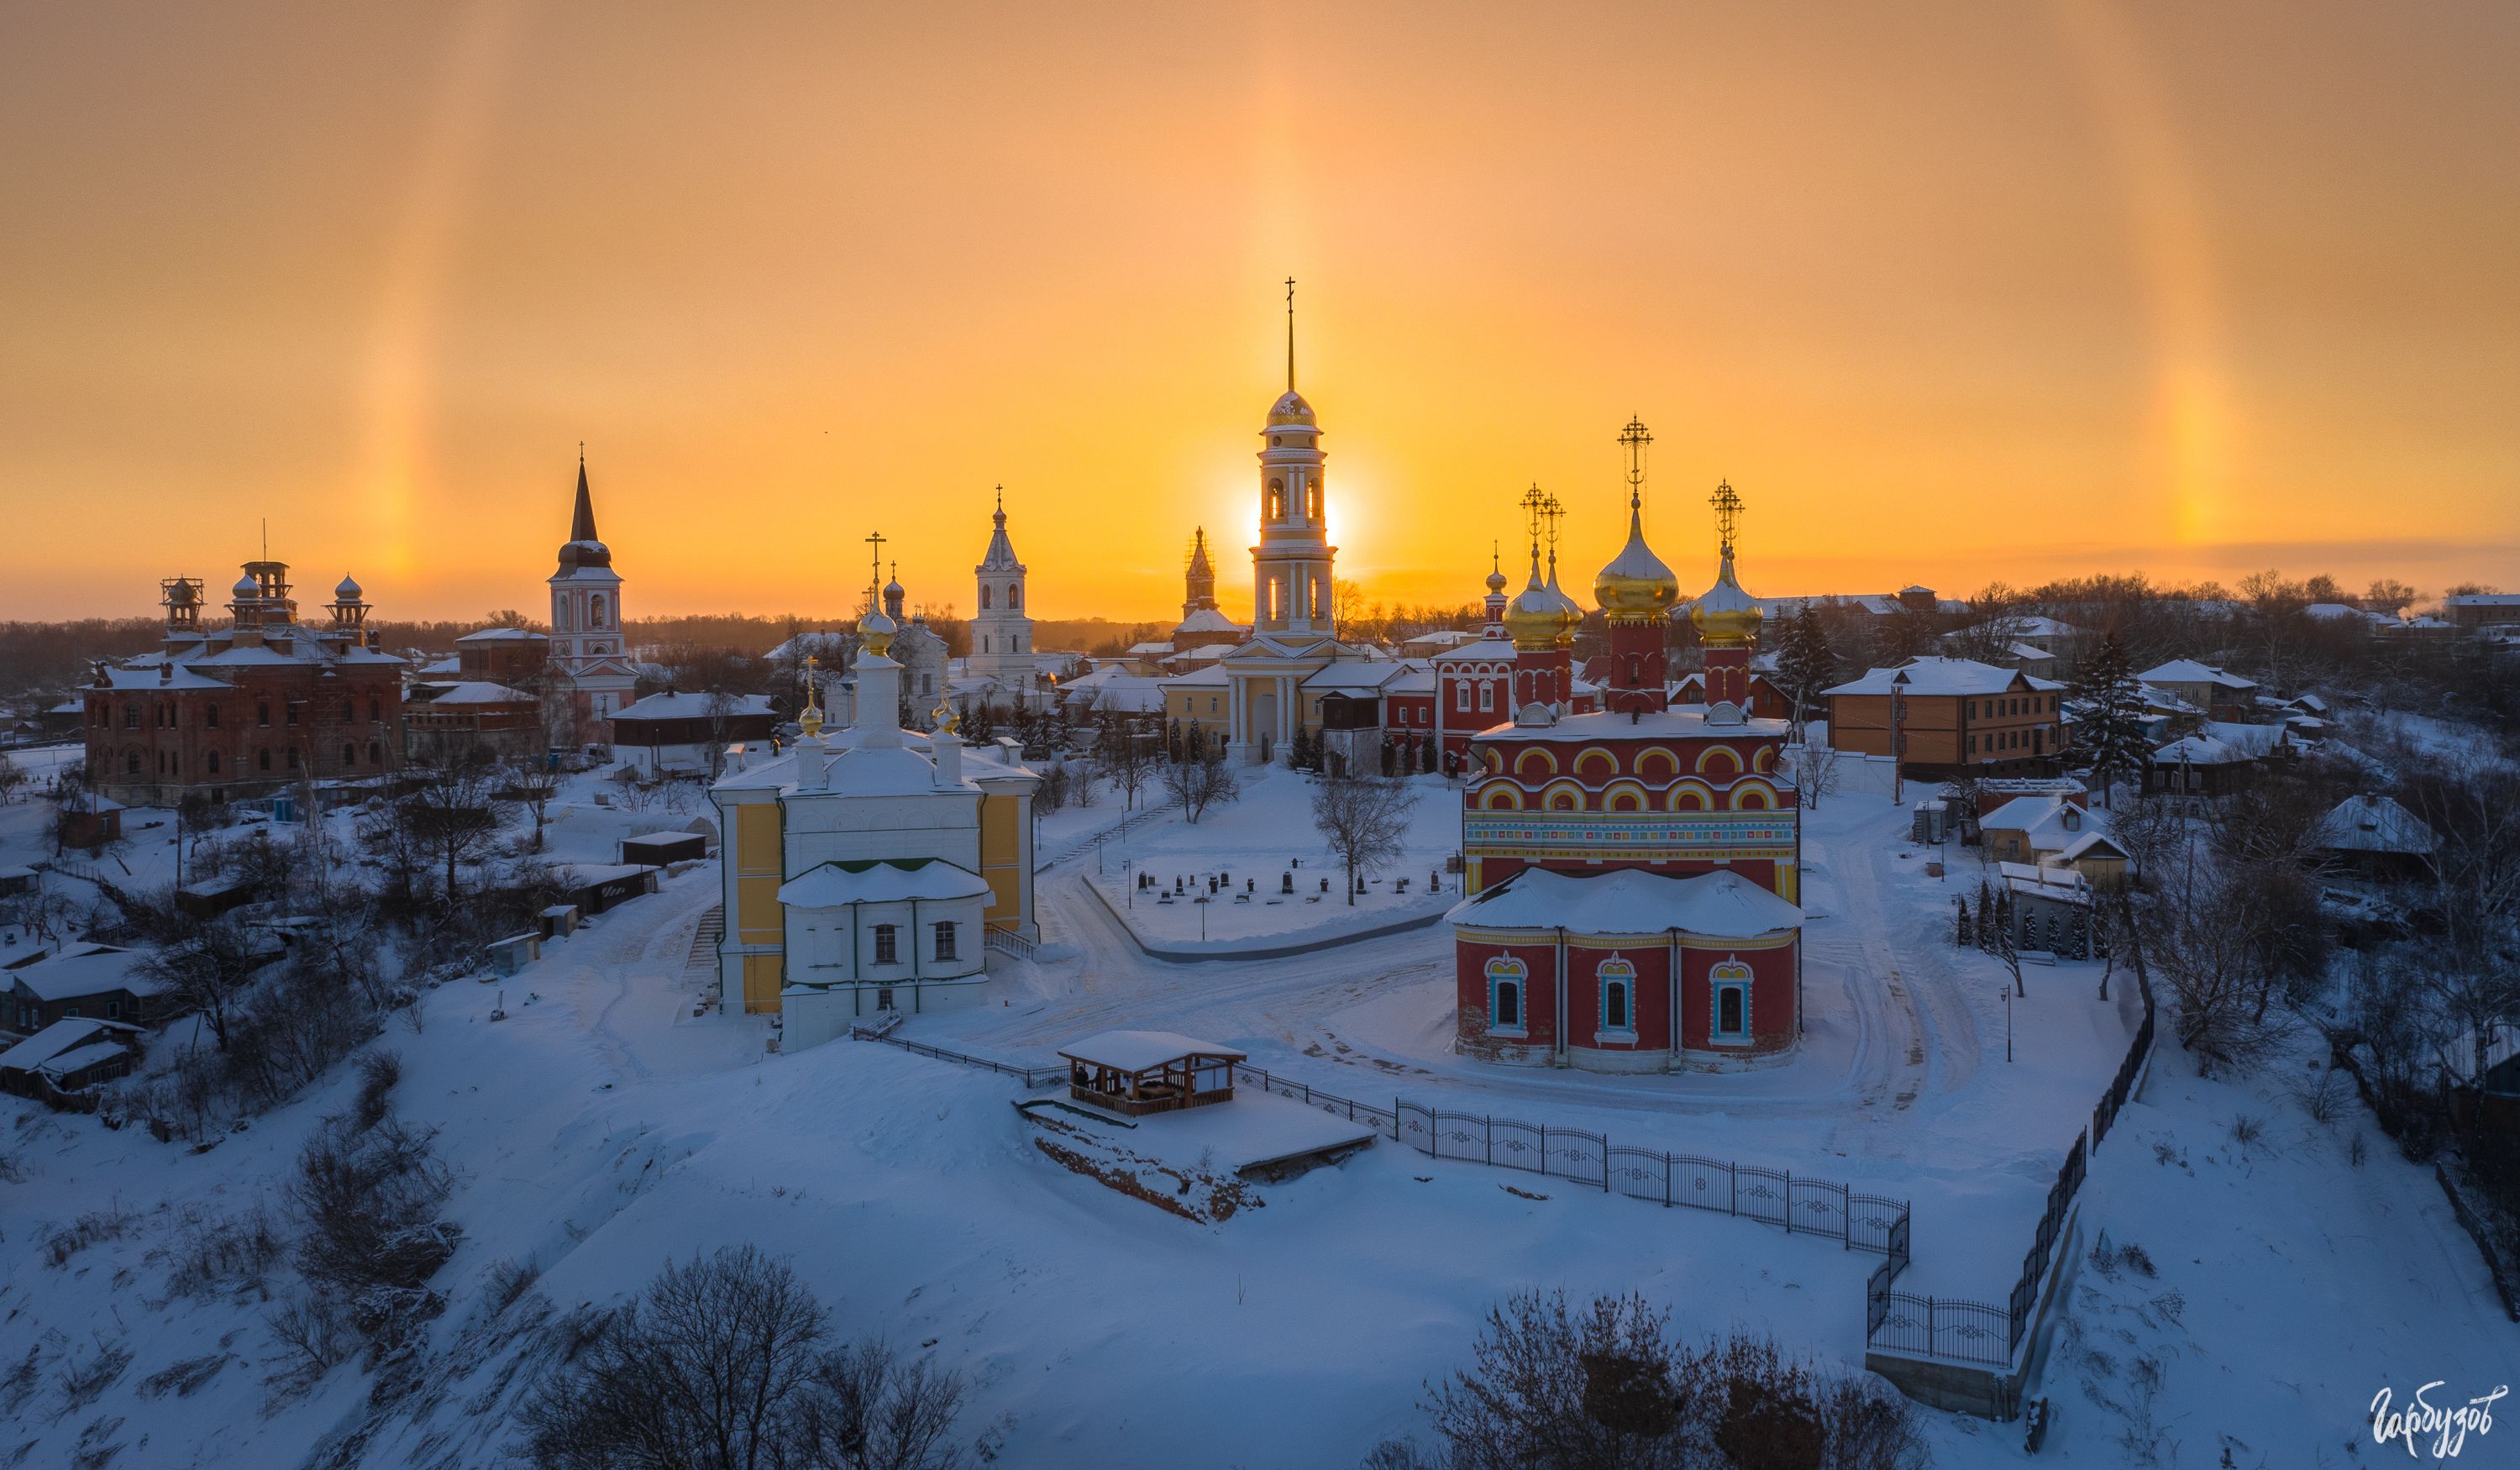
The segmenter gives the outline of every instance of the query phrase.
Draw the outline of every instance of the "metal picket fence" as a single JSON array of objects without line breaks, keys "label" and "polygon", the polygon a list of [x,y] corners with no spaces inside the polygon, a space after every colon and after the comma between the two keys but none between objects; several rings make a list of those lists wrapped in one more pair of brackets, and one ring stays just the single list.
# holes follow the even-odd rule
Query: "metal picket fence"
[{"label": "metal picket fence", "polygon": [[1906,1201],[1852,1190],[1846,1183],[1728,1161],[1613,1143],[1597,1132],[1434,1108],[1397,1097],[1389,1109],[1327,1092],[1246,1064],[1236,1065],[1236,1085],[1254,1087],[1357,1121],[1372,1121],[1388,1137],[1435,1157],[1530,1172],[1670,1207],[1703,1209],[1776,1225],[1790,1232],[1837,1238],[1845,1248],[1883,1254],[1893,1279],[1909,1263],[1910,1210]]}]

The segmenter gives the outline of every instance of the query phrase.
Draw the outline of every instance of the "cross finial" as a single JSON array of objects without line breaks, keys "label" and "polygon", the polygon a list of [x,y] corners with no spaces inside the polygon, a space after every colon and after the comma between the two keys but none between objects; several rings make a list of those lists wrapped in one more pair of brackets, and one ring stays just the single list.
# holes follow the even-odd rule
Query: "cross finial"
[{"label": "cross finial", "polygon": [[1294,303],[1295,278],[1289,276],[1285,281],[1286,291],[1287,340],[1286,384],[1289,393],[1295,390],[1295,357]]},{"label": "cross finial", "polygon": [[1538,562],[1543,526],[1546,514],[1547,499],[1535,481],[1520,499],[1519,503],[1524,512],[1535,570]]},{"label": "cross finial", "polygon": [[1633,416],[1621,433],[1618,440],[1626,448],[1628,459],[1627,478],[1631,492],[1631,509],[1641,509],[1642,485],[1645,477],[1645,447],[1652,442],[1652,437],[1638,416]]},{"label": "cross finial", "polygon": [[1729,556],[1733,552],[1738,519],[1744,504],[1727,481],[1722,481],[1708,503],[1715,508],[1722,555]]},{"label": "cross finial", "polygon": [[871,593],[871,604],[876,610],[880,611],[879,585],[882,579],[882,563],[881,547],[885,539],[879,532],[871,532],[866,539],[873,549],[873,574],[870,585]]}]

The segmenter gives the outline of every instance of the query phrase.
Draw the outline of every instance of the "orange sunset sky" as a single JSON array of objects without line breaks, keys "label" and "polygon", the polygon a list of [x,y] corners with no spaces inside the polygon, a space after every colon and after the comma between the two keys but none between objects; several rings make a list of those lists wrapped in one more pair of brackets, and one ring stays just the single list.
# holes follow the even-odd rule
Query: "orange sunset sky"
[{"label": "orange sunset sky", "polygon": [[1976,586],[2099,568],[2230,579],[2258,567],[2520,586],[2520,5],[1994,0],[1981,4],[1342,5],[18,4],[0,22],[0,618],[148,613],[161,574],[231,579],[262,521],[305,588],[355,572],[385,617],[541,609],[581,438],[631,612],[840,610],[864,582],[867,532],[891,536],[914,599],[966,608],[999,481],[1041,615],[1173,616],[1192,525],[1220,538],[1226,605],[1246,612],[1258,426],[1283,374],[1282,277],[1297,276],[1302,386],[1322,416],[1340,571],[1380,599],[1469,601],[1533,480],[1569,503],[1570,585],[1590,577],[1620,532],[1617,428],[1634,412],[1656,431],[1648,530],[1692,592],[1712,574],[1709,488],[1724,475],[1746,497],[1743,580],[1761,594]]}]

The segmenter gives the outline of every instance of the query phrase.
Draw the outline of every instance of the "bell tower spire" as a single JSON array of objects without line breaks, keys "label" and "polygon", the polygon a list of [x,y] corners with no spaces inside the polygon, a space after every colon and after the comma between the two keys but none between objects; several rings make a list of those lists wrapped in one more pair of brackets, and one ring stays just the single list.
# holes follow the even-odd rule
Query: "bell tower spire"
[{"label": "bell tower spire", "polygon": [[1295,279],[1290,276],[1285,281],[1286,292],[1287,339],[1286,364],[1286,390],[1293,393],[1296,387],[1295,365],[1295,336],[1294,298]]}]

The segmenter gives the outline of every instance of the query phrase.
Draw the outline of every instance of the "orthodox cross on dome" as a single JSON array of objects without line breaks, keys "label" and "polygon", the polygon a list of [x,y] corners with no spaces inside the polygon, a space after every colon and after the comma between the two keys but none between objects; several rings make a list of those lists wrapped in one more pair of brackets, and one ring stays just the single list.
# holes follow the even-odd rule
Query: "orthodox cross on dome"
[{"label": "orthodox cross on dome", "polygon": [[1626,449],[1628,461],[1627,479],[1631,494],[1631,509],[1641,509],[1642,484],[1645,478],[1645,449],[1652,441],[1652,437],[1639,417],[1632,415],[1631,420],[1621,432],[1618,442]]},{"label": "orthodox cross on dome", "polygon": [[881,611],[880,586],[882,579],[882,564],[881,547],[886,539],[878,532],[872,532],[865,540],[873,547],[870,588],[870,610]]},{"label": "orthodox cross on dome", "polygon": [[1285,279],[1287,325],[1287,391],[1292,392],[1295,388],[1295,356],[1294,302],[1295,278],[1289,277]]},{"label": "orthodox cross on dome", "polygon": [[996,503],[994,514],[994,523],[1002,530],[1006,518],[1003,502],[1003,484],[1001,483],[995,487]]},{"label": "orthodox cross on dome", "polygon": [[798,723],[808,736],[818,736],[826,721],[819,702],[819,680],[815,677],[819,666],[819,657],[809,653],[804,660],[805,672],[803,677],[806,688],[806,702]]},{"label": "orthodox cross on dome", "polygon": [[1563,504],[1552,494],[1544,498],[1542,513],[1545,518],[1546,538],[1551,557],[1553,562],[1560,535],[1559,523],[1565,512]]},{"label": "orthodox cross on dome", "polygon": [[1540,553],[1544,525],[1547,521],[1550,497],[1545,496],[1535,482],[1520,499],[1519,503],[1523,509],[1531,547],[1531,554],[1536,566]]},{"label": "orthodox cross on dome", "polygon": [[1733,553],[1738,519],[1744,504],[1727,481],[1720,481],[1717,491],[1711,496],[1709,502],[1715,509],[1722,555],[1729,557]]}]

